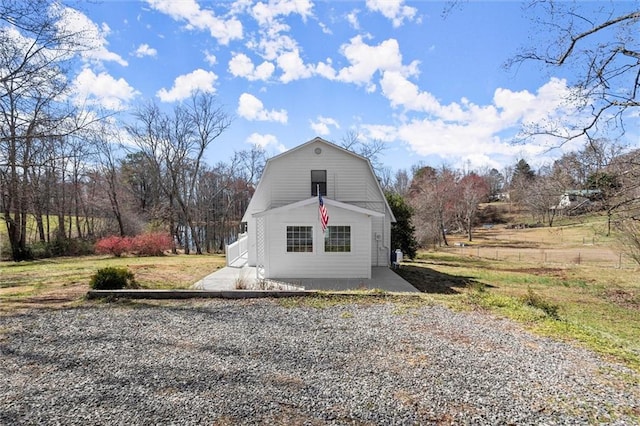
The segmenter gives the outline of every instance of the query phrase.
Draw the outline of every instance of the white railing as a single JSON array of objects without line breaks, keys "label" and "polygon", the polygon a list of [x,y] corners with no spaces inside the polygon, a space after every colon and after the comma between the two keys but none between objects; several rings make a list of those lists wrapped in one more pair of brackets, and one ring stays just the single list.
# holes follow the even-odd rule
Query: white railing
[{"label": "white railing", "polygon": [[247,254],[248,248],[248,237],[247,233],[239,234],[237,241],[231,244],[225,246],[226,264],[227,266],[231,266],[235,262],[243,256]]}]

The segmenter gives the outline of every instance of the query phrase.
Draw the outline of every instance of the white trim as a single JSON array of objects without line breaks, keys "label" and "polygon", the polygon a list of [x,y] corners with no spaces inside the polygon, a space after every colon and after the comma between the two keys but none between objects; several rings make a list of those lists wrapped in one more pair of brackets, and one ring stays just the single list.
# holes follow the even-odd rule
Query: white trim
[{"label": "white trim", "polygon": [[[268,215],[281,213],[285,211],[309,205],[313,203],[318,203],[318,197],[315,196],[310,198],[279,207],[251,214],[255,218]],[[352,205],[352,204],[345,203],[330,199],[323,196],[323,201],[326,205],[335,207],[374,217],[384,217],[385,214],[371,210]]]}]

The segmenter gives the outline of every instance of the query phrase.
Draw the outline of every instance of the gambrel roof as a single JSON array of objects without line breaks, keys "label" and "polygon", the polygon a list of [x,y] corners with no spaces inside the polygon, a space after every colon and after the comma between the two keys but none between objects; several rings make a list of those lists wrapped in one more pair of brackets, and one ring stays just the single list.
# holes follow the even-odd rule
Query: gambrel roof
[{"label": "gambrel roof", "polygon": [[[342,152],[359,160],[365,162],[368,171],[378,190],[376,190],[380,197],[380,201],[384,203],[384,207],[391,221],[396,222],[395,218],[373,169],[371,163],[367,158],[346,149],[323,139],[318,137],[311,140],[286,151],[267,160],[262,176],[256,188],[255,194],[252,198],[242,219],[243,222],[247,222],[251,214],[261,213],[255,211],[254,199],[256,194],[260,193],[263,189],[265,178],[268,175],[273,163],[294,153],[310,145],[319,143]],[[362,208],[323,197],[329,204],[340,203],[336,206],[353,210]],[[379,216],[369,209],[361,209],[370,213],[364,213],[374,216]],[[311,202],[307,200],[298,201],[298,203]],[[292,202],[288,207],[293,207]],[[288,206],[282,206],[277,208],[279,208]],[[346,205],[350,207],[343,207]]]}]

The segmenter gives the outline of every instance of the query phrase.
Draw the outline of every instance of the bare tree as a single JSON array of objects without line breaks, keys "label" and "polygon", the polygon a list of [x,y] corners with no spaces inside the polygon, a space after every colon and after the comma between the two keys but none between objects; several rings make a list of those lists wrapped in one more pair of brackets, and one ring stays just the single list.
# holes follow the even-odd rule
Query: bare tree
[{"label": "bare tree", "polygon": [[448,227],[452,224],[455,213],[454,209],[456,177],[455,172],[445,167],[439,170],[427,166],[415,170],[409,193],[409,201],[414,210],[414,221],[417,231],[417,237],[422,244],[434,243],[448,245],[447,236]]},{"label": "bare tree", "polygon": [[455,208],[460,221],[467,234],[468,241],[472,241],[473,237],[473,230],[479,209],[480,203],[487,200],[489,193],[489,188],[486,181],[481,177],[475,173],[469,173],[456,182],[456,191]]},{"label": "bare tree", "polygon": [[188,102],[176,106],[171,115],[162,112],[156,104],[151,103],[138,110],[135,114],[138,123],[127,128],[140,150],[150,163],[169,201],[170,210],[179,218],[180,223],[174,223],[174,215],[171,216],[170,225],[176,238],[184,243],[185,253],[190,253],[191,243],[195,246],[196,254],[202,254],[202,234],[198,228],[195,207],[198,181],[205,152],[212,142],[222,134],[231,123],[231,119],[216,103],[215,97],[207,93],[195,93]]},{"label": "bare tree", "polygon": [[239,163],[239,172],[243,179],[254,188],[257,186],[267,161],[267,155],[265,150],[258,145],[253,145],[251,149],[238,151],[234,155],[234,159],[232,159],[232,163]]},{"label": "bare tree", "polygon": [[406,196],[409,190],[410,186],[410,181],[408,173],[405,169],[400,169],[395,174],[393,186],[392,191],[402,196]]},{"label": "bare tree", "polygon": [[47,0],[28,0],[22,1],[0,0],[0,186],[2,217],[7,227],[13,259],[20,260],[30,257],[26,239],[27,229],[27,215],[32,211],[31,205],[33,189],[30,178],[43,175],[32,169],[39,166],[38,159],[41,155],[44,144],[53,139],[66,137],[84,124],[76,111],[63,101],[71,80],[67,78],[65,67],[73,60],[73,54],[86,47],[82,44],[83,34],[70,32],[58,24],[63,12],[61,7],[55,7]]},{"label": "bare tree", "polygon": [[542,134],[557,137],[560,143],[583,137],[590,141],[596,140],[603,135],[614,138],[624,133],[627,120],[635,120],[633,113],[640,105],[640,43],[637,35],[640,31],[640,9],[635,2],[629,3],[613,2],[608,4],[583,2],[552,1],[533,1],[529,4],[530,14],[537,17],[541,37],[551,37],[547,40],[537,40],[534,46],[526,48],[508,63],[508,67],[518,66],[525,62],[532,61],[560,69],[570,69],[577,73],[577,79],[570,82],[572,93],[567,102],[578,108],[582,120],[576,124],[562,123],[531,123],[525,132],[530,135]]},{"label": "bare tree", "polygon": [[565,189],[562,181],[550,174],[545,174],[532,181],[528,189],[528,195],[523,201],[524,205],[535,220],[537,220],[542,223],[547,223],[549,227],[552,227],[558,210],[557,208],[562,194]]},{"label": "bare tree", "polygon": [[380,157],[387,147],[383,141],[379,139],[374,139],[370,141],[363,141],[362,136],[357,132],[350,129],[342,139],[340,145],[344,148],[368,159],[373,167],[375,173],[378,177],[382,177],[384,173],[384,167]]},{"label": "bare tree", "polygon": [[92,134],[92,141],[97,151],[97,158],[98,162],[97,166],[99,182],[103,188],[103,193],[107,195],[109,203],[110,210],[117,224],[118,231],[119,235],[123,237],[128,234],[125,224],[125,207],[122,202],[123,197],[122,192],[123,184],[121,178],[120,163],[120,159],[118,155],[119,145],[117,138],[105,125]]}]

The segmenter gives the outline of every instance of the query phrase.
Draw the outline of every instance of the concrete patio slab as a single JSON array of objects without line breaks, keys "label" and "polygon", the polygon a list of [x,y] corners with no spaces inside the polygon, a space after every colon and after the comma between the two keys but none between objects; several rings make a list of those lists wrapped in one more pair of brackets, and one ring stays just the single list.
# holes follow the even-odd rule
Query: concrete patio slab
[{"label": "concrete patio slab", "polygon": [[[283,284],[298,287],[305,290],[335,290],[378,289],[390,292],[419,292],[418,290],[388,267],[372,267],[372,275],[371,279],[353,278],[279,278],[271,281]],[[204,278],[195,284],[193,288],[204,290],[236,290],[236,283],[240,280],[244,282],[248,288],[253,288],[256,282],[256,267],[245,266],[239,267],[224,267]]]}]

